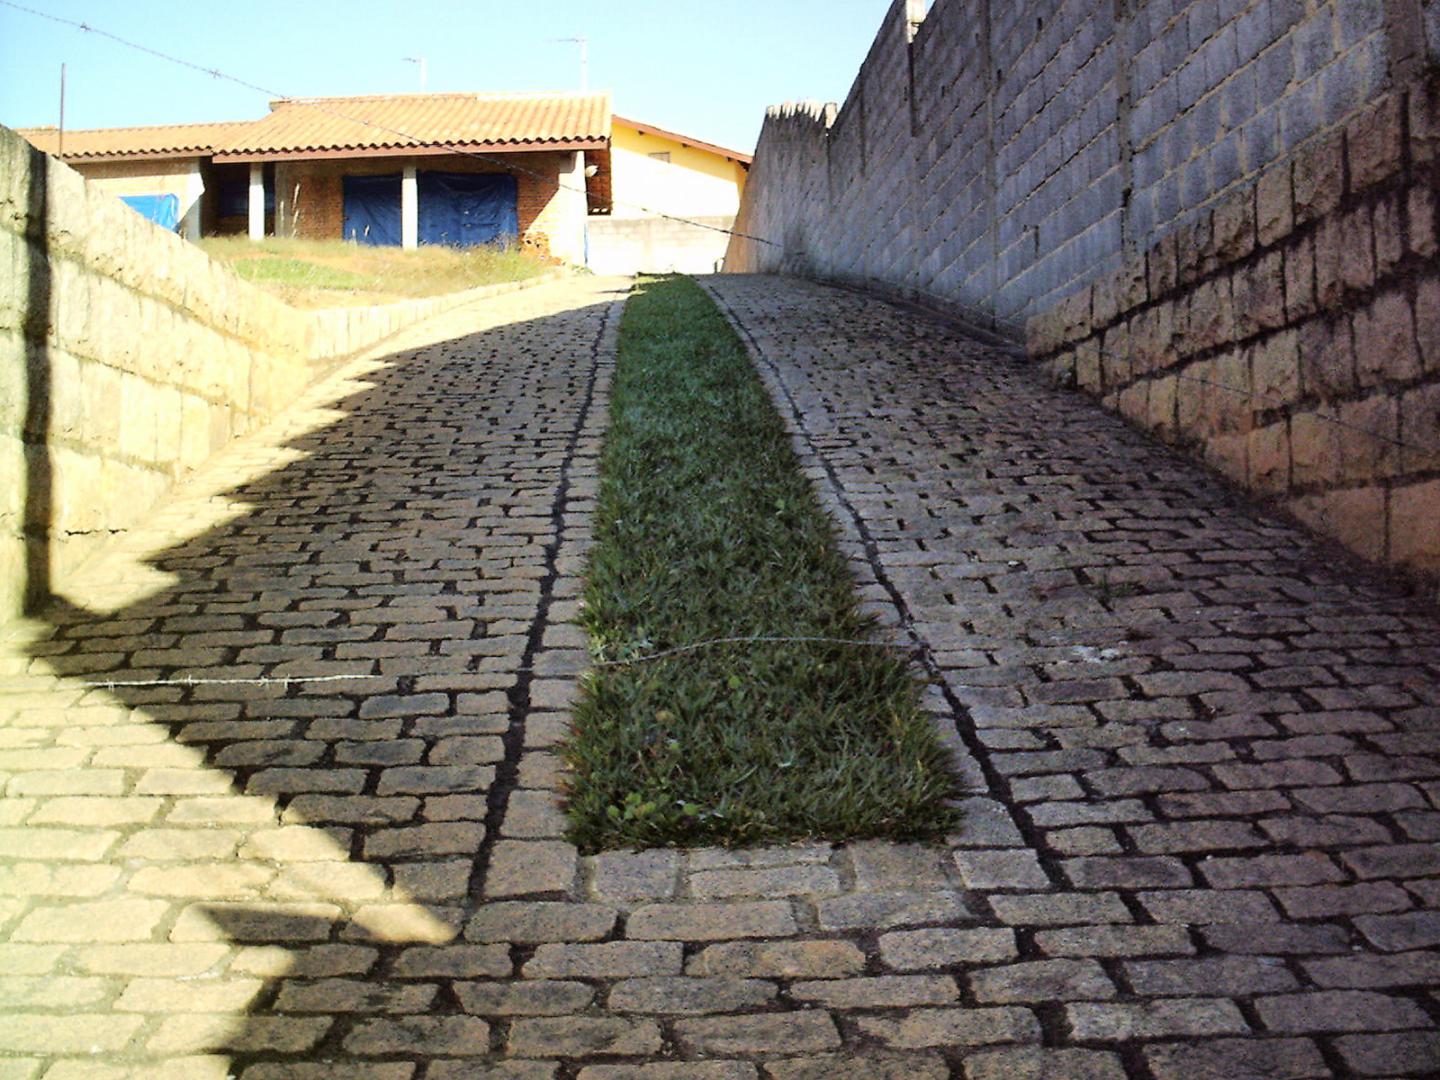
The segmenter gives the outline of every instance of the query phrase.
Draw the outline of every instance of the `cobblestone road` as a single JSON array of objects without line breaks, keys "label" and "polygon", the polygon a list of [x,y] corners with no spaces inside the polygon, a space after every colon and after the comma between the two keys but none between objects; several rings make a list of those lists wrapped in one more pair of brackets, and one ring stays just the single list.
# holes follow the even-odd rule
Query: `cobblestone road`
[{"label": "cobblestone road", "polygon": [[1440,619],[1282,525],[1257,517],[1208,479],[1077,398],[1048,390],[1023,368],[929,320],[859,296],[780,279],[717,278],[710,285],[747,337],[842,533],[868,604],[900,633],[920,636],[937,680],[928,700],[970,789],[963,831],[945,848],[818,844],[766,850],[577,854],[560,839],[555,746],[585,653],[573,622],[621,294],[603,280],[548,286],[443,317],[387,356],[356,364],[316,388],[283,423],[224,452],[164,510],[91,567],[90,579],[6,646],[0,721],[0,1078],[223,1077],[391,1080],[874,1077],[1059,1078],[1421,1077],[1440,1070]]}]

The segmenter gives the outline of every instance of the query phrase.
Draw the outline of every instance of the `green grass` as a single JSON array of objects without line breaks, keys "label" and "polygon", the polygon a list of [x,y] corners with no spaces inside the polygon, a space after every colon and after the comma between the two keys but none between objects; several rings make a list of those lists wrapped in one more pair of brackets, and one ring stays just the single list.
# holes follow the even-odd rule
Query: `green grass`
[{"label": "green grass", "polygon": [[399,248],[362,245],[339,240],[323,241],[271,238],[255,243],[244,237],[214,237],[201,240],[201,247],[212,256],[228,263],[242,277],[296,305],[309,307],[379,303],[449,293],[489,284],[521,280],[547,270],[548,264],[532,252],[515,247],[506,248],[486,246],[464,249],[428,246],[408,251]]},{"label": "green grass", "polygon": [[356,290],[364,288],[370,283],[369,279],[359,274],[293,258],[275,257],[246,259],[236,263],[234,268],[239,276],[252,282],[321,289],[343,289]]},{"label": "green grass", "polygon": [[[771,635],[871,638],[874,628],[856,609],[852,583],[829,522],[799,469],[784,428],[732,330],[702,290],[685,278],[643,281],[624,308],[609,430],[602,455],[596,537],[587,572],[583,620],[598,658],[619,660],[716,637]],[[593,669],[584,679],[565,758],[573,770],[568,802],[572,840],[586,851],[629,846],[766,843],[809,838],[937,838],[957,825],[946,800],[955,791],[945,754],[918,703],[920,686],[901,656],[887,648],[794,643],[721,646],[655,662]]]}]

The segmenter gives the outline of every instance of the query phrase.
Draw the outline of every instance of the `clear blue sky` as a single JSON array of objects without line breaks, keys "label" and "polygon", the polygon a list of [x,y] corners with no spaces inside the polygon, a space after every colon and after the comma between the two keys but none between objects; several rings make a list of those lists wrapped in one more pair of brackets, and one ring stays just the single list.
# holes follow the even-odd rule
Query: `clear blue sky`
[{"label": "clear blue sky", "polygon": [[[887,0],[478,0],[244,0],[228,3],[145,0],[18,0],[27,6],[91,25],[295,97],[418,91],[418,68],[403,57],[426,56],[430,90],[565,90],[579,86],[579,47],[551,39],[588,36],[590,88],[613,90],[616,112],[741,150],[753,149],[767,104],[805,98],[843,100],[888,6]],[[102,38],[0,6],[0,123],[13,127],[53,125],[57,118],[60,63],[67,62],[66,126],[76,128],[256,118],[266,112],[268,96],[146,56]]]}]

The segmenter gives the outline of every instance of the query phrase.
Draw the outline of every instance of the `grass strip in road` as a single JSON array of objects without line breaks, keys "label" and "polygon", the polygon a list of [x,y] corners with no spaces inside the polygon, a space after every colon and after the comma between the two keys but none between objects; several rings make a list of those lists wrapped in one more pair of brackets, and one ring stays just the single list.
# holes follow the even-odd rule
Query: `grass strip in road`
[{"label": "grass strip in road", "polygon": [[[717,637],[771,636],[872,639],[875,627],[857,611],[853,583],[827,517],[799,468],[787,433],[732,329],[702,290],[687,278],[642,280],[625,307],[600,476],[595,543],[588,558],[583,619],[597,657],[623,660]],[[947,801],[955,787],[944,752],[919,702],[920,685],[902,656],[889,649],[839,644],[789,643],[718,646],[652,662],[594,669],[585,677],[565,755],[572,770],[568,802],[572,840],[585,851],[632,846],[769,843],[806,838],[938,838],[957,824]]]}]

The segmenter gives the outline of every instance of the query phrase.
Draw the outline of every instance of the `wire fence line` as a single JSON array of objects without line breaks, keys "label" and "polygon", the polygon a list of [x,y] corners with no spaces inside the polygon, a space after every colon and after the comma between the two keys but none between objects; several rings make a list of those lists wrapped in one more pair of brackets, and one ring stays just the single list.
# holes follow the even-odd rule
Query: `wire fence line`
[{"label": "wire fence line", "polygon": [[[646,664],[717,647],[786,644],[847,646],[885,649],[906,657],[925,656],[935,651],[922,632],[912,621],[894,628],[910,638],[911,644],[879,639],[799,635],[743,635],[712,638],[630,657],[614,658],[590,658],[589,671]],[[71,685],[91,689],[226,686],[280,686],[384,681],[395,683],[416,673],[391,673],[358,672],[346,674],[312,675],[278,675],[239,677],[206,677],[175,675],[141,679],[99,678],[73,682],[62,672],[55,677]],[[1293,610],[1285,613],[1313,615],[1354,609],[1351,601],[1319,601],[1311,600],[1293,602]],[[537,665],[518,665],[460,674],[561,674]]]},{"label": "wire fence line", "polygon": [[[751,635],[713,638],[633,657],[591,660],[590,668],[594,670],[641,665],[716,647],[733,645],[814,644],[851,646],[887,649],[907,656],[924,651],[925,646],[919,644],[908,646],[882,640],[800,635]],[[195,677],[182,675],[144,679],[92,679],[70,684],[87,688],[112,690],[126,688],[229,686],[282,686],[367,681],[397,681],[411,676],[407,674],[388,674],[361,672],[352,674],[232,677]],[[547,670],[534,664],[464,674],[547,674]]]},{"label": "wire fence line", "polygon": [[[389,134],[417,146],[430,145],[424,140],[410,133],[303,98],[298,98],[221,70],[149,46],[80,20],[72,19],[30,7],[15,0],[0,0],[2,6],[109,40],[121,46],[237,86],[318,111],[342,120]],[[915,286],[897,286],[874,282],[885,290],[896,290],[933,301],[946,313],[982,328],[987,326],[1018,341],[1024,339],[1024,322],[985,311],[961,301]],[[1333,414],[1317,410],[1307,413],[1320,421],[1440,461],[1440,446],[1426,446],[1347,421]],[[640,203],[612,196],[610,201],[664,219],[767,245],[783,253],[794,250],[768,238],[656,210]],[[1161,376],[1206,386],[1249,399],[1268,400],[1273,408],[1296,404],[1275,395],[1178,372],[1168,372]],[[449,148],[447,152],[551,182],[549,175],[513,163],[503,156]],[[1097,346],[1091,346],[1098,356],[1125,360],[1134,379],[1134,357]],[[559,188],[589,197],[588,189],[559,182]]]}]

